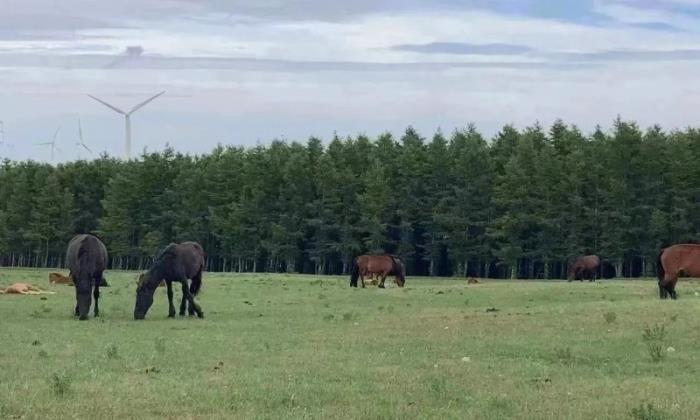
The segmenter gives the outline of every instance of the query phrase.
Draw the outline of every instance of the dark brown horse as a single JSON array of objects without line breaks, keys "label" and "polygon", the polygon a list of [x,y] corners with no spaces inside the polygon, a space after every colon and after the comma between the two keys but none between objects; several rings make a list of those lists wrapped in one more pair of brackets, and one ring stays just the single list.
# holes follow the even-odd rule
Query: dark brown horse
[{"label": "dark brown horse", "polygon": [[601,263],[600,258],[596,255],[589,255],[585,256],[581,256],[576,258],[569,268],[567,277],[569,282],[576,280],[583,281],[583,279],[588,279],[589,281],[593,281],[597,278]]},{"label": "dark brown horse", "polygon": [[700,245],[694,244],[677,244],[661,250],[657,260],[657,273],[660,298],[665,299],[670,296],[672,300],[677,298],[675,287],[679,276],[696,277],[700,277]]},{"label": "dark brown horse", "polygon": [[81,320],[87,320],[92,296],[95,300],[94,307],[94,316],[99,317],[99,287],[104,282],[103,273],[107,266],[108,256],[106,248],[102,242],[93,235],[82,234],[74,237],[70,242],[67,249],[66,262],[76,290],[76,301],[75,314]]},{"label": "dark brown horse", "polygon": [[363,289],[365,285],[364,277],[376,274],[379,280],[378,288],[385,288],[384,284],[385,280],[388,275],[394,275],[396,284],[400,287],[404,287],[405,283],[405,268],[403,263],[398,257],[390,255],[363,255],[353,259],[350,286],[357,287],[358,283],[358,277],[361,281]]},{"label": "dark brown horse", "polygon": [[[191,316],[196,312],[199,317],[203,318],[203,312],[201,308],[193,299],[201,289],[202,281],[202,272],[204,268],[205,259],[203,247],[195,242],[184,242],[180,244],[170,244],[157,256],[153,264],[146,273],[140,276],[134,312],[134,318],[138,320],[144,319],[153,302],[153,296],[161,281],[165,279],[169,304],[169,317],[174,317],[176,312],[173,302],[172,282],[179,282],[182,287],[182,299],[179,314],[184,317],[186,307]],[[192,279],[188,289],[187,279]]]}]

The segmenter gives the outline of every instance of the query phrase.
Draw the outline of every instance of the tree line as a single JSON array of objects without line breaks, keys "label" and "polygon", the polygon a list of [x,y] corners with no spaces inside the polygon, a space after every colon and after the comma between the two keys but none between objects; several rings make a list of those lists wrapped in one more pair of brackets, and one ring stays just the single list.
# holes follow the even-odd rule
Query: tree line
[{"label": "tree line", "polygon": [[144,269],[157,251],[172,241],[197,240],[207,252],[207,270],[214,271],[347,274],[351,258],[362,253],[395,253],[405,261],[408,275],[467,276],[511,278],[564,278],[568,261],[579,254],[596,253],[610,261],[623,276],[651,275],[660,248],[673,243],[697,241],[700,224],[700,132],[693,128],[665,133],[658,125],[642,131],[635,123],[618,119],[608,131],[598,128],[589,135],[559,120],[548,129],[536,124],[521,131],[508,124],[488,142],[473,125],[446,135],[439,131],[427,139],[410,127],[399,138],[387,133],[372,139],[365,136],[334,138],[326,145],[316,137],[303,143],[277,141],[251,148],[218,146],[210,154],[191,156],[169,149],[156,153],[144,153],[138,160],[124,161],[105,156],[91,161],[76,161],[54,166],[32,161],[16,162],[5,160],[0,169],[0,264],[6,266],[61,267],[67,242],[76,233],[96,233],[107,244],[113,269]]}]

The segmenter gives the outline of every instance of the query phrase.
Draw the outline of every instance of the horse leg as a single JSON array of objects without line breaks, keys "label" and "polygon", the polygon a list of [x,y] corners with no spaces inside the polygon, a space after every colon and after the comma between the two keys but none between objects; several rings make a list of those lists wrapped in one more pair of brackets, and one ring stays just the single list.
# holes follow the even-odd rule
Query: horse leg
[{"label": "horse leg", "polygon": [[[193,277],[191,281],[191,283],[197,281],[201,283],[202,272],[201,271]],[[188,308],[188,312],[190,316],[194,316],[195,312],[194,307],[191,305],[189,305]]]},{"label": "horse leg", "polygon": [[99,309],[98,302],[100,294],[99,291],[100,283],[102,278],[102,274],[100,273],[99,275],[95,275],[93,278],[94,282],[93,295],[95,301],[94,306],[94,317],[99,317]]},{"label": "horse leg", "polygon": [[173,301],[173,296],[174,296],[172,288],[172,282],[168,280],[166,280],[167,293],[169,304],[169,313],[168,317],[173,318],[175,317],[176,312]]},{"label": "horse leg", "polygon": [[183,280],[182,282],[181,280],[182,288],[182,298],[179,310],[179,314],[180,316],[184,316],[185,314],[187,301],[186,292],[189,292],[187,285],[187,281]]},{"label": "horse leg", "polygon": [[[199,318],[203,318],[203,312],[200,306],[195,302],[193,297],[188,288],[187,279],[181,281],[182,284],[183,298],[187,298],[186,299],[188,303],[194,310]],[[184,315],[184,299],[181,308],[181,315]]]},{"label": "horse leg", "polygon": [[384,285],[386,277],[387,274],[383,273],[379,273],[378,276],[379,282],[380,280],[378,287],[381,288],[385,288],[385,285]]},{"label": "horse leg", "polygon": [[364,274],[361,273],[360,275],[360,279],[362,287],[363,288],[365,288]]},{"label": "horse leg", "polygon": [[659,296],[662,300],[667,298],[667,292],[663,280],[659,280],[658,282],[659,292]]},{"label": "horse leg", "polygon": [[677,295],[675,290],[675,286],[677,281],[677,279],[672,279],[671,281],[667,282],[666,287],[671,298],[671,299],[675,300],[677,299]]},{"label": "horse leg", "polygon": [[677,275],[675,276],[671,275],[670,273],[666,273],[663,279],[658,281],[660,295],[660,299],[667,299],[669,295],[669,292],[671,292],[671,297],[674,298],[675,292],[674,287],[677,279]]}]

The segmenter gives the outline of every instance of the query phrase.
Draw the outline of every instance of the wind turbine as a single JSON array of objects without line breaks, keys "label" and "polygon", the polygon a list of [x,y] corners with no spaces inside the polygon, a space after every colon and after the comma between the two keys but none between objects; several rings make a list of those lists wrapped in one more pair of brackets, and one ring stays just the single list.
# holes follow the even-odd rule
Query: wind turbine
[{"label": "wind turbine", "polygon": [[84,149],[88,151],[91,155],[93,154],[92,150],[86,145],[84,141],[82,127],[80,118],[78,118],[78,126],[79,140],[76,144],[76,147],[77,145],[79,150],[78,153],[78,157],[80,160],[81,156],[81,150]]},{"label": "wind turbine", "polygon": [[88,94],[89,97],[102,104],[125,117],[125,157],[128,161],[131,157],[131,123],[130,118],[132,114],[147,104],[165,93],[165,90],[140,103],[133,107],[130,111],[126,112],[94,96]]},{"label": "wind turbine", "polygon": [[53,137],[51,142],[36,143],[36,145],[41,146],[50,146],[51,150],[51,160],[53,163],[54,159],[55,151],[59,151],[61,150],[56,147],[56,138],[58,133],[60,129],[60,127],[58,127],[54,133]]}]

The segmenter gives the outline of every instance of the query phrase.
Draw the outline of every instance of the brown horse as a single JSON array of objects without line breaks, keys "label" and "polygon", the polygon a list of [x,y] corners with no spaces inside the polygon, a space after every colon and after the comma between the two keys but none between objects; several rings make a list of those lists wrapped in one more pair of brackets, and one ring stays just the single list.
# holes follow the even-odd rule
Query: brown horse
[{"label": "brown horse", "polygon": [[365,285],[364,277],[376,274],[379,281],[378,288],[385,288],[384,284],[385,280],[388,275],[394,275],[396,284],[400,287],[404,287],[405,283],[405,267],[401,260],[397,257],[390,255],[361,255],[353,260],[350,285],[352,287],[357,287],[357,283],[358,277],[361,281],[363,289]]},{"label": "brown horse", "polygon": [[584,278],[594,282],[598,274],[601,262],[600,258],[596,255],[588,255],[586,256],[581,256],[576,258],[569,268],[567,277],[569,282],[576,280],[583,281]]},{"label": "brown horse", "polygon": [[665,299],[670,296],[672,300],[677,298],[675,287],[679,276],[700,277],[700,245],[694,244],[677,244],[661,250],[657,260],[657,273],[659,290],[661,299]]}]

